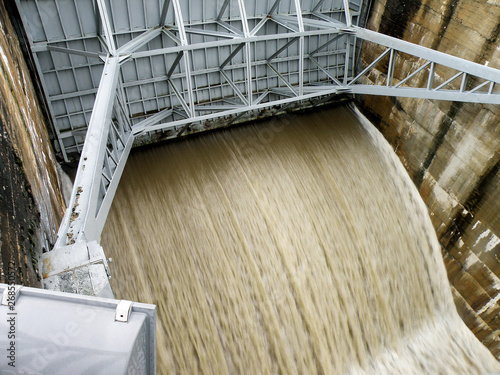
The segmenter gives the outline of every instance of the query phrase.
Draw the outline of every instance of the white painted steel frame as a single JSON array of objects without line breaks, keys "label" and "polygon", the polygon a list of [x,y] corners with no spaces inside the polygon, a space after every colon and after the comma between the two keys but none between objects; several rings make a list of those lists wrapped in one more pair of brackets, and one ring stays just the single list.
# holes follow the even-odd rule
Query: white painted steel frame
[{"label": "white painted steel frame", "polygon": [[[71,201],[58,234],[58,241],[55,247],[62,247],[77,241],[99,241],[106,217],[133,140],[130,127],[124,131],[125,125],[119,121],[121,133],[113,126],[112,113],[117,97],[123,101],[123,85],[118,85],[120,65],[129,59],[145,57],[134,53],[165,30],[163,26],[145,32],[121,47],[117,49],[110,23],[110,17],[104,0],[97,0],[103,38],[108,54],[88,129],[75,182]],[[242,113],[250,110],[296,101],[296,97],[261,103],[272,92],[267,90],[254,101],[252,87],[253,83],[251,49],[252,43],[262,40],[261,36],[255,36],[257,30],[250,31],[243,1],[238,0],[238,7],[243,27],[243,33],[228,34],[233,40],[237,39],[235,51],[220,65],[220,72],[244,104],[240,106],[226,105],[200,107],[200,111],[215,110],[222,110],[223,115]],[[172,125],[186,125],[206,119],[220,117],[220,114],[197,115],[193,97],[193,87],[190,61],[192,49],[188,42],[179,0],[173,0],[165,3],[162,18],[168,13],[169,5],[173,8],[178,34],[179,48],[170,49],[167,53],[177,53],[177,56],[167,75],[167,80],[181,103],[185,113],[181,120],[172,121]],[[295,95],[303,99],[312,98],[317,94],[304,94],[304,36],[308,34],[305,30],[299,0],[294,0],[299,44],[299,87],[296,91],[280,73],[276,72],[287,86],[291,88]],[[246,89],[246,97],[231,79],[223,70],[242,47],[245,47]],[[146,129],[153,129],[165,118],[171,115],[176,111],[171,107],[149,117],[139,124]],[[170,78],[182,59],[184,68],[183,75],[187,90],[182,90],[187,94],[188,102]],[[48,46],[48,50],[70,54],[78,54],[93,57],[103,57],[99,54],[77,51],[72,49]],[[120,156],[110,151],[108,142],[113,145],[113,151],[117,151],[117,137],[122,143]],[[339,33],[334,27],[327,32],[321,32],[317,35]],[[223,14],[228,2],[226,0],[220,14]],[[277,0],[272,9],[276,9],[281,0]],[[205,44],[195,48],[202,49],[210,47]],[[224,27],[233,32],[235,31],[225,23]],[[278,35],[277,40],[291,37]],[[203,30],[195,30],[199,34],[205,34]],[[269,57],[268,63],[278,55]],[[225,45],[223,41],[213,46]],[[115,164],[111,172],[110,163]],[[255,29],[264,24],[263,20]],[[206,35],[215,35],[212,31]],[[331,94],[337,90],[330,90]]]},{"label": "white painted steel frame", "polygon": [[[112,37],[118,38],[125,35],[123,31],[117,32],[117,30],[111,31],[111,37],[107,36],[108,32],[112,25],[107,25],[115,22],[115,16],[112,14],[101,14],[101,10],[108,13],[113,6],[113,2],[102,1],[98,4],[97,0],[81,0],[82,3],[89,1],[94,1],[95,18],[99,21],[99,27],[97,33],[100,34],[100,41],[104,50],[97,52],[81,51],[74,48],[66,48],[74,41],[94,37],[96,36],[92,33],[79,37],[70,37],[66,36],[65,40],[67,42],[65,47],[61,47],[61,42],[49,40],[42,42],[32,42],[32,51],[38,53],[49,51],[56,52],[70,56],[75,56],[79,55],[104,60],[107,53],[112,48],[107,46],[109,40],[120,51],[116,52],[121,56],[120,62],[126,62],[127,60],[135,59],[165,55],[165,53],[157,52],[162,49],[153,49],[156,53],[145,55],[148,51],[143,51],[143,48],[133,56],[128,54],[134,50],[130,47],[144,45],[142,39],[150,38],[159,32],[153,29],[162,29],[163,32],[179,42],[177,46],[182,51],[189,49],[189,46],[182,46],[180,40],[175,36],[173,32],[178,32],[180,26],[168,25],[168,28],[160,26],[152,28],[153,30],[144,30],[141,35],[135,36],[126,46],[118,47],[118,41],[113,39]],[[268,15],[263,17],[254,15],[247,17],[245,7],[249,3],[241,1],[238,5],[239,12],[245,12],[242,18],[238,13],[233,19],[242,20],[243,28],[248,28],[247,32],[237,30],[232,26],[228,24],[229,20],[219,20],[216,22],[228,32],[213,31],[208,29],[199,31],[199,27],[204,28],[207,24],[209,28],[212,21],[193,22],[188,20],[183,20],[186,24],[184,28],[186,34],[195,34],[207,36],[217,36],[227,38],[233,40],[246,37],[255,37],[255,39],[273,41],[268,38],[264,39],[260,36],[256,35],[259,30],[267,24],[270,24]],[[61,145],[61,151],[64,155],[65,160],[68,160],[67,154],[76,152],[80,152],[83,146],[83,139],[81,136],[85,131],[88,124],[81,121],[73,122],[75,115],[82,114],[89,119],[91,113],[90,109],[86,109],[79,112],[60,114],[55,117],[54,123],[61,121],[70,122],[71,128],[59,131],[59,125],[55,126],[57,136]],[[62,104],[72,106],[72,99],[94,97],[97,92],[97,84],[94,89],[80,90],[53,95],[47,95],[47,99],[49,106]],[[237,40],[237,44],[245,43],[246,79],[246,87],[244,91],[250,104],[254,98],[253,87],[256,84],[252,77],[252,70],[258,60],[252,58],[251,43],[243,40]],[[185,75],[179,77],[179,73],[174,73],[172,80],[175,81],[178,88],[178,92],[188,96],[185,86],[180,80],[185,81]],[[170,1],[165,3],[161,11],[163,19],[166,20],[170,8],[172,8]],[[279,8],[281,1],[274,1],[273,10],[268,13],[270,14],[277,9],[283,12],[283,8]],[[145,79],[134,84],[142,90],[142,86],[148,83]],[[30,2],[32,0],[16,0],[18,4]],[[200,70],[191,72],[194,76],[202,74]],[[227,8],[231,1],[225,1],[223,8]],[[296,16],[286,22],[296,23]],[[252,22],[253,28],[251,32],[247,22]],[[88,64],[89,68],[94,66],[98,66],[99,62],[94,64]],[[329,34],[328,30],[326,33],[318,33],[317,36]],[[173,88],[171,95],[178,97]],[[224,9],[221,9],[220,17],[224,16]],[[224,43],[215,42],[214,45],[218,44],[222,47]],[[305,34],[300,38],[302,40],[309,35]],[[320,7],[323,1],[320,1],[316,8]],[[262,91],[256,93],[256,97],[261,95]],[[59,0],[47,0],[46,3],[53,1],[61,1]],[[313,66],[313,68],[319,71],[319,67]],[[74,140],[68,144],[65,140]],[[161,82],[157,78],[153,82]],[[193,84],[194,92],[197,85]],[[232,73],[225,72],[232,77]],[[140,98],[144,102],[148,99]],[[229,66],[228,69],[233,69],[233,66]],[[129,6],[134,4],[126,2]],[[170,11],[170,16],[175,12]],[[205,47],[210,48],[209,43]],[[68,69],[75,71],[73,67]],[[303,11],[304,15],[309,12]],[[41,24],[42,30],[45,25]],[[164,83],[169,81],[165,78]],[[164,109],[159,106],[158,110]],[[66,0],[75,2],[77,0]],[[270,33],[274,35],[281,35],[279,34]],[[125,87],[130,83],[126,82]],[[285,6],[290,6],[285,2]],[[243,19],[248,21],[243,23]],[[301,73],[305,69],[300,69]],[[41,72],[42,77],[45,72]],[[257,18],[258,23],[254,22]],[[134,31],[135,35],[139,32]],[[313,32],[310,36],[315,35]],[[140,62],[139,66],[144,63]],[[195,77],[192,81],[196,81]]]},{"label": "white painted steel frame", "polygon": [[[58,232],[58,240],[55,247],[62,247],[80,241],[88,241],[99,240],[116,189],[133,142],[133,137],[125,124],[121,123],[119,129],[114,128],[111,117],[117,93],[119,74],[119,57],[109,56],[106,62],[95,104],[86,137],[75,181],[70,203]],[[111,140],[113,151],[108,150],[108,140],[112,126],[114,135]],[[112,172],[109,166],[109,159],[113,160],[115,167]],[[103,177],[109,181],[107,185],[102,192]],[[121,148],[117,145],[121,141]]]},{"label": "white painted steel frame", "polygon": [[[264,17],[248,17],[244,0],[234,0],[238,4],[232,11],[229,6],[230,0],[225,0],[215,20],[208,22],[185,22],[180,0],[166,0],[161,11],[159,26],[145,30],[117,49],[118,32],[112,28],[112,19],[105,0],[95,0],[102,35],[101,40],[108,54],[80,50],[47,43],[32,44],[35,52],[50,51],[70,55],[77,55],[105,60],[104,71],[98,89],[84,144],[70,205],[60,229],[56,248],[78,241],[99,241],[101,232],[135,135],[161,131],[174,131],[174,137],[185,133],[189,126],[209,120],[226,117],[231,121],[245,113],[294,102],[343,93],[409,97],[482,103],[500,104],[500,96],[494,88],[500,81],[499,71],[355,26],[353,15],[359,16],[360,2],[342,0],[343,22],[332,18],[333,11],[321,12],[326,0],[319,0],[310,11],[302,11],[300,0],[293,0],[294,12],[287,15],[279,12],[281,0],[276,0]],[[130,111],[132,101],[127,96],[127,87],[136,83],[120,82],[120,67],[131,61],[135,63],[147,58],[150,64],[155,56],[163,56],[165,63],[169,57],[172,62],[166,66],[166,76],[139,81],[138,85],[153,84],[162,80],[168,84],[170,104],[175,97],[180,104],[162,108],[138,121]],[[354,77],[354,51],[357,38],[386,48],[378,57],[361,72]],[[209,83],[209,74],[218,74],[219,80],[209,90],[232,91],[234,97],[211,95],[209,102],[199,103],[195,97],[199,89],[196,83],[197,77],[205,77]],[[394,74],[398,53],[405,53],[423,59],[423,64],[400,81],[395,83]],[[194,54],[200,51],[206,54],[219,52],[221,48],[228,48],[230,53],[214,67],[195,68]],[[387,77],[384,85],[368,85],[359,82],[384,59],[388,59]],[[271,75],[276,78],[276,86],[259,89],[257,69],[268,66],[267,85]],[[276,43],[276,50],[261,60],[252,54],[263,41]],[[143,50],[148,43],[161,35],[166,35],[174,42],[174,46]],[[427,72],[428,78],[424,87],[404,87],[416,76]],[[457,71],[444,80],[435,75],[437,66]],[[259,31],[273,23],[282,30],[272,34],[258,35]],[[482,80],[476,87],[467,91],[467,83],[470,76]],[[305,82],[305,74],[320,73],[326,78]],[[237,29],[226,16],[231,10],[243,29]],[[81,92],[57,95],[60,100],[78,97]],[[190,43],[188,36],[197,35],[205,38],[202,42]],[[452,82],[462,76],[459,89],[450,89]],[[336,58],[337,63],[335,71],[325,61]],[[234,72],[242,69],[245,73],[235,81]],[[345,45],[343,49],[329,49],[333,43]],[[165,25],[170,13],[176,25]],[[317,37],[317,45],[306,43],[311,37]],[[278,64],[286,64],[289,70],[283,70]],[[82,94],[93,94],[96,90],[87,90]],[[70,135],[83,131],[75,128]],[[209,41],[208,37],[219,39]]]}]

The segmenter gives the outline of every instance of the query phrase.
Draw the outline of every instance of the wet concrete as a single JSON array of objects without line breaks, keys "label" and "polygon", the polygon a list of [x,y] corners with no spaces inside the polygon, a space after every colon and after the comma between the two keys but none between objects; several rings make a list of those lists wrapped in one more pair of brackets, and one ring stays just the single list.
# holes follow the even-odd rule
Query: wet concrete
[{"label": "wet concrete", "polygon": [[32,84],[35,77],[33,66],[27,63],[22,47],[27,41],[16,32],[11,20],[20,32],[19,19],[15,20],[14,3],[0,1],[0,200],[0,235],[1,267],[2,271],[0,282],[5,282],[9,276],[18,284],[33,286],[40,286],[36,270],[36,258],[56,240],[56,232],[64,210],[64,204],[56,169],[56,161],[48,132],[47,117],[44,113],[43,104],[40,104],[40,89],[38,84]]},{"label": "wet concrete", "polygon": [[33,201],[30,186],[23,172],[21,160],[13,148],[8,134],[2,121],[0,121],[0,243],[1,264],[0,283],[14,282],[18,284],[30,286],[40,286],[40,278],[36,270],[36,249],[41,247],[39,236],[40,217]]},{"label": "wet concrete", "polygon": [[[457,308],[462,318],[481,341],[500,359],[500,341],[498,334],[500,327],[500,197],[500,147],[499,106],[399,98],[396,106],[393,98],[367,97],[360,98],[360,103],[392,145],[420,192],[430,212],[433,224],[440,241]],[[425,0],[410,14],[401,12],[401,4],[408,1],[375,0],[368,28],[375,30],[388,31],[394,23],[399,22],[397,36],[414,43],[495,68],[500,69],[500,6],[495,1],[441,0]],[[421,63],[416,59],[397,55],[394,81],[401,80]],[[379,51],[376,47],[366,45],[361,55],[364,63],[370,63]],[[386,69],[372,71],[368,79],[372,83],[385,84]],[[438,67],[436,79],[441,83],[451,77],[455,72]],[[476,87],[480,82],[474,79],[468,79],[466,91]],[[427,79],[426,73],[414,78],[422,85]]]}]

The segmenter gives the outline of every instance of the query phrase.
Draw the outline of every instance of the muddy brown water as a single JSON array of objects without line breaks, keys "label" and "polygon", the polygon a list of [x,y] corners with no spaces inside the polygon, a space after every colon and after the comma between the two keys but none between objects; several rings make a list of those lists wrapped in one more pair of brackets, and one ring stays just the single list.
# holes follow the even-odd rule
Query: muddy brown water
[{"label": "muddy brown water", "polygon": [[498,363],[465,326],[456,313],[440,253],[440,249],[424,204],[404,169],[385,140],[353,107],[339,107],[305,115],[296,115],[210,134],[134,152],[129,160],[104,231],[102,245],[111,258],[112,284],[117,298],[157,304],[157,373],[188,374],[484,374],[500,370]]}]

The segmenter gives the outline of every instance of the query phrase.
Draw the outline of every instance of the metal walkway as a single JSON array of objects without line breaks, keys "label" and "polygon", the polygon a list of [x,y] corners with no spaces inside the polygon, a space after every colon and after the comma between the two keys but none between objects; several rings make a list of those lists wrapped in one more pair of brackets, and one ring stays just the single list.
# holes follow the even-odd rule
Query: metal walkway
[{"label": "metal walkway", "polygon": [[[107,264],[102,251],[92,259],[90,254],[98,242],[129,152],[136,137],[160,135],[165,139],[205,129],[214,118],[229,124],[242,115],[256,117],[262,109],[338,94],[360,94],[409,97],[482,103],[500,104],[500,71],[361,28],[358,24],[365,0],[219,0],[215,1],[183,0],[16,0],[26,29],[50,110],[59,154],[66,160],[80,157],[80,162],[70,205],[59,230],[55,253],[74,254],[80,249],[84,265],[100,263],[107,272]],[[356,72],[356,50],[360,41],[374,44],[380,55],[360,73]],[[409,54],[417,59],[403,79],[395,79],[394,72]],[[382,85],[369,85],[366,77],[376,67],[386,73]],[[71,268],[61,264],[51,267],[50,277],[59,275]],[[47,264],[53,264],[54,255],[47,255]],[[56,279],[54,288],[63,288]],[[79,267],[76,261],[71,267]]]}]

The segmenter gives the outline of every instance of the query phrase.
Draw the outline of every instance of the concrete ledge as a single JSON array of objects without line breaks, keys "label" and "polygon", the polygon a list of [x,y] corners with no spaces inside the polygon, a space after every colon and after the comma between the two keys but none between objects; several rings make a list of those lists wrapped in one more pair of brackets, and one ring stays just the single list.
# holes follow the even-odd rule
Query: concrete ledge
[{"label": "concrete ledge", "polygon": [[114,298],[109,282],[110,274],[107,262],[102,247],[96,242],[87,243],[85,242],[79,242],[71,245],[55,249],[42,255],[42,288],[50,290],[57,291],[109,298]]}]

